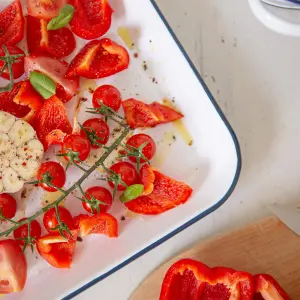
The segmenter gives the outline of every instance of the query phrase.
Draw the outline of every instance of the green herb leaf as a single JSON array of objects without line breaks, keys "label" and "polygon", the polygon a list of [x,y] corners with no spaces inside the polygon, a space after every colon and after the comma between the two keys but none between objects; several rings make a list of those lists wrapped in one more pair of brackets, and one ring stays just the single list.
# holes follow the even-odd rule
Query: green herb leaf
[{"label": "green herb leaf", "polygon": [[128,202],[135,199],[140,196],[143,192],[144,190],[144,186],[141,184],[136,184],[128,187],[127,188],[124,192],[120,197],[120,201],[124,203]]},{"label": "green herb leaf", "polygon": [[41,73],[34,71],[30,73],[30,81],[35,90],[45,99],[47,99],[49,98],[56,93],[56,85],[54,81],[45,75]]},{"label": "green herb leaf", "polygon": [[47,26],[47,30],[56,30],[62,28],[68,24],[69,24],[73,17],[74,13],[74,8],[72,5],[68,4],[66,4],[60,11],[59,15],[55,17],[49,22]]}]

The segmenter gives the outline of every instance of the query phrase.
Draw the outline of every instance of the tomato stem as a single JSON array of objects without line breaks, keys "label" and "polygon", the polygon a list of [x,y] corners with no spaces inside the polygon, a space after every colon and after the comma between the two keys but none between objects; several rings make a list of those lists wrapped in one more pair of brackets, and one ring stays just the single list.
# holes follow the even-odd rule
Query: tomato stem
[{"label": "tomato stem", "polygon": [[12,66],[14,63],[18,62],[18,58],[19,58],[25,55],[22,54],[10,55],[8,50],[6,46],[4,44],[2,47],[4,51],[5,55],[6,56],[0,56],[0,60],[4,61],[4,65],[2,69],[1,68],[0,76],[4,72],[7,67],[8,70],[10,79],[10,83],[5,86],[0,88],[0,92],[7,92],[11,90],[12,90],[14,83],[13,69]]},{"label": "tomato stem", "polygon": [[[67,232],[72,235],[70,230],[65,223],[62,222],[60,216],[58,208],[61,202],[65,200],[68,195],[69,195],[75,190],[79,188],[80,191],[81,185],[95,170],[101,166],[103,166],[105,161],[109,156],[122,142],[130,132],[130,128],[125,124],[122,124],[123,131],[117,139],[113,142],[111,146],[107,147],[105,153],[96,161],[94,165],[87,170],[83,169],[84,173],[78,180],[78,181],[65,191],[63,189],[63,194],[54,202],[44,207],[33,215],[22,221],[17,222],[13,220],[5,218],[0,211],[0,218],[8,221],[14,225],[6,231],[0,232],[0,236],[7,236],[11,234],[15,230],[23,225],[27,224],[29,225],[32,221],[36,219],[51,208],[55,208],[56,210],[57,219],[59,224],[57,228],[62,236],[67,238],[64,233]],[[28,241],[32,241],[33,238],[30,235],[30,230],[28,233],[29,236],[27,237]],[[58,187],[52,186],[56,188]],[[77,165],[77,163],[74,164]]]}]

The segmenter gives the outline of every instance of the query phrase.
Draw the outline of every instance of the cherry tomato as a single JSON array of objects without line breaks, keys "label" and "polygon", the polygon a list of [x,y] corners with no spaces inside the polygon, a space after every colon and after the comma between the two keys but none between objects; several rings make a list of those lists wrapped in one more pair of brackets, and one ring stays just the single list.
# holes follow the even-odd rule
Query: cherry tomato
[{"label": "cherry tomato", "polygon": [[[24,51],[19,48],[15,46],[7,46],[7,49],[10,55],[15,55],[20,54],[24,55],[16,60],[19,60],[12,65],[13,73],[13,78],[16,79],[20,77],[24,74],[24,59],[25,55]],[[4,72],[1,75],[1,77],[6,79],[9,80],[10,78],[9,72],[7,67]],[[0,51],[0,56],[5,56],[5,53],[3,48],[1,46]],[[4,61],[0,61],[0,71],[4,66]]]},{"label": "cherry tomato", "polygon": [[[42,180],[44,174],[49,173],[52,178],[51,183],[56,186],[60,188],[64,186],[66,180],[66,176],[64,168],[58,163],[56,162],[50,161],[48,162],[42,163],[39,169],[37,174],[37,178],[38,180]],[[56,192],[57,190],[56,188],[48,186],[48,185],[44,183],[40,183],[39,185],[45,190],[51,192]]]},{"label": "cherry tomato", "polygon": [[[28,224],[24,224],[15,230],[14,231],[13,233],[15,238],[19,244],[23,246],[25,243],[25,241],[19,238],[24,238],[28,237]],[[40,238],[41,234],[41,227],[39,223],[35,220],[33,220],[30,225],[30,235],[36,239]],[[27,219],[26,218],[24,218],[20,220],[18,221],[20,222]]]},{"label": "cherry tomato", "polygon": [[[95,199],[96,199],[101,201],[105,203],[107,203],[107,205],[103,204],[99,204],[100,211],[99,212],[103,213],[107,212],[110,208],[112,204],[113,200],[110,191],[103,187],[99,186],[95,186],[90,188],[85,192],[86,197],[90,200],[92,195]],[[98,213],[97,210],[93,209],[90,204],[86,203],[87,202],[82,202],[83,207],[87,212],[95,214]]]},{"label": "cherry tomato", "polygon": [[[99,138],[96,142],[100,144],[104,145],[108,142],[109,136],[109,128],[106,122],[105,123],[102,119],[96,118],[92,118],[94,119],[90,119],[84,122],[82,126],[86,128],[89,132],[94,132]],[[85,138],[87,138],[87,136],[86,132],[83,131],[85,130],[81,130],[80,135]],[[91,143],[93,148],[98,148],[100,147],[96,144]]]},{"label": "cherry tomato", "polygon": [[0,194],[0,209],[3,216],[10,219],[14,217],[16,213],[17,205],[16,201],[13,197],[8,194]]},{"label": "cherry tomato", "polygon": [[[50,233],[57,233],[60,231],[56,230],[52,230],[59,225],[57,219],[56,210],[55,208],[51,208],[44,214],[43,221],[44,226],[46,230]],[[73,229],[73,218],[70,212],[65,208],[61,206],[59,208],[59,213],[61,221],[67,225],[70,230]]]},{"label": "cherry tomato", "polygon": [[[139,176],[134,166],[131,164],[127,162],[118,162],[110,167],[110,170],[114,171],[115,173],[120,175],[123,182],[128,186],[130,186],[139,183]],[[125,190],[126,186],[119,184],[117,188],[117,190]],[[115,186],[113,182],[109,181],[108,180],[109,185],[113,188]]]},{"label": "cherry tomato", "polygon": [[15,45],[20,42],[23,38],[24,34],[24,25],[25,21],[23,15],[22,8],[20,0],[15,0],[8,6],[0,12],[0,45],[8,45]]},{"label": "cherry tomato", "polygon": [[113,86],[109,85],[103,85],[99,87],[98,87],[94,93],[93,96],[93,108],[97,108],[101,107],[101,102],[112,109],[117,112],[120,109],[122,100],[121,95],[118,89]]},{"label": "cherry tomato", "polygon": [[67,3],[67,0],[27,0],[28,14],[34,17],[35,17],[43,19],[51,19],[59,14],[60,9],[64,7]]},{"label": "cherry tomato", "polygon": [[[156,150],[156,145],[154,141],[149,135],[143,134],[136,134],[129,138],[128,142],[127,140],[127,145],[132,146],[136,148],[139,148],[142,144],[147,143],[147,145],[143,148],[142,152],[148,160],[151,160],[155,154]],[[135,162],[137,161],[136,157],[132,156],[128,158],[133,162]],[[143,159],[141,159],[141,163],[145,162],[145,160]]]},{"label": "cherry tomato", "polygon": [[68,153],[68,149],[79,153],[79,159],[82,161],[86,160],[89,155],[91,148],[90,142],[85,138],[77,134],[69,134],[64,140],[62,148],[62,153]]},{"label": "cherry tomato", "polygon": [[27,265],[25,257],[19,245],[16,241],[12,239],[6,240],[0,240],[0,258],[1,256],[0,265],[0,294],[7,294],[22,291],[25,285],[27,276]]}]

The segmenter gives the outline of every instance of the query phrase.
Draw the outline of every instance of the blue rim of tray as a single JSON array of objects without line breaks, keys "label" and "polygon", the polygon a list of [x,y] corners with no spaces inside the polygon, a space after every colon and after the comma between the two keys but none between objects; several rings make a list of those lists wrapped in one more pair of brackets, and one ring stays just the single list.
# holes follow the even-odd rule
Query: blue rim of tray
[{"label": "blue rim of tray", "polygon": [[300,0],[287,0],[285,1],[291,2],[296,4],[300,4]]},{"label": "blue rim of tray", "polygon": [[142,250],[104,274],[98,277],[66,296],[61,300],[67,300],[71,299],[117,271],[124,267],[130,263],[143,255],[166,241],[177,234],[190,226],[201,219],[210,214],[216,210],[224,204],[234,190],[237,184],[240,175],[242,163],[240,148],[238,140],[234,131],[211,93],[205,83],[201,76],[194,65],[172,29],[166,20],[163,14],[154,0],[150,0],[150,1],[168,30],[171,35],[199,81],[202,85],[205,91],[225,125],[230,133],[232,138],[235,145],[237,158],[237,167],[235,175],[232,183],[229,189],[225,195],[214,205],[208,209],[160,239]]}]

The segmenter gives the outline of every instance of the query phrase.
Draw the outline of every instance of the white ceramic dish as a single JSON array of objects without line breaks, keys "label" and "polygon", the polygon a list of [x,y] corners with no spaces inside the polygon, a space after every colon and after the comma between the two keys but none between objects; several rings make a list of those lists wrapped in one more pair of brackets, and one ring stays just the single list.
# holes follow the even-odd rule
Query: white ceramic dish
[{"label": "white ceramic dish", "polygon": [[[154,165],[166,174],[190,184],[194,190],[193,196],[186,204],[161,215],[150,217],[126,218],[126,221],[120,221],[120,238],[110,239],[104,236],[90,236],[77,246],[73,267],[69,270],[59,270],[49,266],[35,254],[27,253],[29,276],[24,292],[17,294],[8,295],[4,298],[10,300],[41,299],[45,300],[62,299],[69,299],[111,274],[192,224],[215,210],[225,202],[235,188],[240,173],[241,163],[240,149],[235,134],[198,73],[165,20],[154,1],[150,0],[110,0],[115,11],[112,28],[107,35],[122,44],[116,32],[121,25],[130,28],[136,48],[130,52],[132,58],[129,70],[109,78],[97,81],[97,84],[111,83],[120,89],[124,98],[135,97],[149,102],[162,100],[164,97],[175,100],[176,106],[185,114],[184,123],[193,138],[193,145],[189,146],[184,142],[173,123],[147,130],[155,139],[160,141]],[[40,207],[40,192],[32,192],[26,202],[27,214]],[[116,202],[111,213],[119,218],[126,213],[124,207]],[[74,213],[79,211],[78,201],[70,198],[66,205]],[[68,177],[68,185],[78,174],[73,168]],[[97,174],[86,183],[85,187],[95,184]],[[6,0],[0,4],[0,9],[11,1]],[[87,117],[83,112],[80,116],[81,120]],[[138,59],[133,57],[133,53],[139,53]],[[89,93],[85,92],[85,97],[92,98]],[[149,68],[144,70],[144,60]],[[175,134],[176,141],[169,140]],[[84,105],[89,106],[88,102]]]},{"label": "white ceramic dish", "polygon": [[[261,0],[248,0],[251,9],[256,17],[268,28],[278,33],[290,36],[300,37],[300,13],[299,9],[289,9],[276,7],[262,2]],[[293,5],[297,7],[300,4],[296,4],[289,2],[285,1],[287,5],[291,6]],[[281,3],[282,1],[278,1]]]}]

